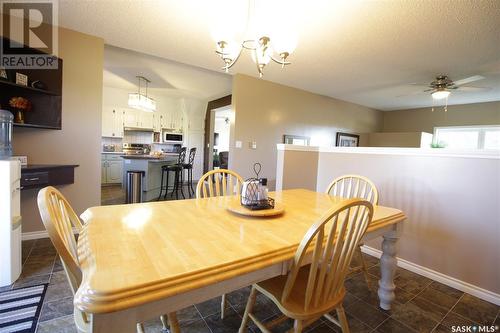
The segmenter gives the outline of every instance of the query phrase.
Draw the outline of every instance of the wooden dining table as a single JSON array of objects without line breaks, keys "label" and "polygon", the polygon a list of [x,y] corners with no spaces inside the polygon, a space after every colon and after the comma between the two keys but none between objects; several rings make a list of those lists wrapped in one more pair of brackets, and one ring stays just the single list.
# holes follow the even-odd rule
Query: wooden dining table
[{"label": "wooden dining table", "polygon": [[[284,209],[283,214],[273,217],[249,217],[233,213],[228,210],[228,205],[239,199],[235,196],[95,207],[89,208],[81,216],[85,224],[78,241],[78,255],[84,279],[75,295],[74,304],[78,309],[90,315],[91,332],[108,333],[121,332],[135,332],[137,323],[199,303],[266,279],[286,273],[299,244],[309,227],[323,214],[343,198],[301,189],[269,193]],[[405,215],[398,209],[380,206],[375,206],[373,219],[364,237],[367,240],[382,236],[381,276],[378,293],[381,307],[389,310],[394,299],[394,274],[396,266],[396,244]]]}]

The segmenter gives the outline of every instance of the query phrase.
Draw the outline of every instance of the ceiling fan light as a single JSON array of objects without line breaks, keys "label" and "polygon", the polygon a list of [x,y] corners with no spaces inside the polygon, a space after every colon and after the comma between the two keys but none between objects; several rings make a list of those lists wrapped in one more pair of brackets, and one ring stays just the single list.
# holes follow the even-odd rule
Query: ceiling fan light
[{"label": "ceiling fan light", "polygon": [[431,94],[433,99],[438,100],[444,99],[448,97],[450,95],[450,91],[446,90],[439,90],[435,91]]}]

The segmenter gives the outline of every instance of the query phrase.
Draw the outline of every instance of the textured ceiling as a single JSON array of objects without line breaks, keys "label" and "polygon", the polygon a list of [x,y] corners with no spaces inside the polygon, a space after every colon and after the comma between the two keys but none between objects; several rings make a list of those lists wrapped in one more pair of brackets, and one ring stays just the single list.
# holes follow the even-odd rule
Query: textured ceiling
[{"label": "textured ceiling", "polygon": [[[500,1],[469,0],[356,1],[311,0],[307,1],[287,1],[288,7],[300,14],[290,23],[299,33],[298,47],[290,59],[294,63],[283,71],[277,64],[270,64],[265,70],[264,79],[383,110],[422,107],[432,105],[428,94],[411,94],[420,89],[410,83],[429,83],[438,74],[446,74],[455,80],[478,74],[486,78],[470,85],[491,88],[482,92],[454,92],[449,100],[449,104],[458,104],[500,100]],[[60,0],[60,25],[100,37],[108,44],[216,71],[220,70],[221,63],[214,53],[214,46],[210,34],[211,13],[214,8],[214,1],[174,0]],[[255,67],[248,54],[243,54],[231,73],[243,73],[255,76]],[[277,16],[281,11],[273,11]]]},{"label": "textured ceiling", "polygon": [[150,91],[172,96],[183,97],[192,97],[210,100],[230,94],[232,87],[232,77],[221,73],[201,68],[183,64],[173,61],[128,50],[107,45],[105,49],[104,56],[104,67],[103,84],[107,86],[125,89],[133,91],[137,89],[138,81],[137,75],[143,76],[152,82],[148,86]]}]

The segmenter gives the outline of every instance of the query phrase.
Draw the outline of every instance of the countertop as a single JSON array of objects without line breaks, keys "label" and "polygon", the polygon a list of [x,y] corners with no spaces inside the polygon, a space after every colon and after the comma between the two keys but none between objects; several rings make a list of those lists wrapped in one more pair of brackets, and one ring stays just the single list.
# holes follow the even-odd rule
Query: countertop
[{"label": "countertop", "polygon": [[30,165],[22,166],[21,168],[21,172],[30,172],[45,171],[54,169],[65,168],[75,168],[79,166],[80,165],[72,165],[74,164],[66,165],[61,165],[41,164],[28,164]]},{"label": "countertop", "polygon": [[103,151],[103,152],[100,153],[103,154],[118,154],[116,155],[120,154],[124,154],[123,153],[122,151],[117,151],[107,152]]},{"label": "countertop", "polygon": [[167,153],[159,157],[148,155],[120,155],[121,157],[125,159],[138,160],[142,160],[161,161],[172,161],[173,159],[171,158],[176,157],[179,155],[176,153]]}]

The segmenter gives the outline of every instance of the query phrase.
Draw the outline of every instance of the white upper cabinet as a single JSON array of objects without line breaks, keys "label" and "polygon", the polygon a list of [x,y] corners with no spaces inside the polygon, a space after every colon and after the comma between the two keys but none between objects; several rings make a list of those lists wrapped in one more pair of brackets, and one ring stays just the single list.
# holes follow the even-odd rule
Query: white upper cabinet
[{"label": "white upper cabinet", "polygon": [[139,127],[139,122],[138,111],[137,111],[133,109],[125,109],[122,111],[123,119],[123,126],[126,127]]},{"label": "white upper cabinet", "polygon": [[123,113],[123,123],[124,127],[137,127],[141,128],[154,129],[154,120],[152,112],[147,112],[139,110],[131,109],[124,109],[122,115]]},{"label": "white upper cabinet", "polygon": [[154,125],[153,113],[152,112],[138,111],[139,113],[139,127],[144,128],[153,129]]},{"label": "white upper cabinet", "polygon": [[153,128],[155,132],[159,132],[163,129],[169,128],[169,126],[170,122],[168,113],[164,110],[157,110],[157,111],[153,113]]},{"label": "white upper cabinet", "polygon": [[176,130],[182,130],[182,123],[183,119],[182,115],[182,111],[178,110],[171,110],[170,115],[170,120],[168,128]]},{"label": "white upper cabinet", "polygon": [[123,127],[122,112],[117,109],[110,107],[103,107],[102,114],[102,137],[115,137],[119,138],[123,137]]}]

